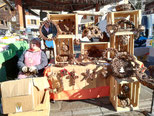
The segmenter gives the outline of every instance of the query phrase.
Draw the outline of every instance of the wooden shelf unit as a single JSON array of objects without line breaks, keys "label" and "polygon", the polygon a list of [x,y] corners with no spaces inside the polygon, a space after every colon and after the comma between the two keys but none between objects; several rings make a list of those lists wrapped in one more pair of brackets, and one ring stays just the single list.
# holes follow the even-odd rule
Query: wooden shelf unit
[{"label": "wooden shelf unit", "polygon": [[121,108],[120,101],[118,98],[118,94],[120,94],[122,85],[125,84],[127,84],[128,85],[130,89],[129,94],[130,103],[132,106],[133,110],[135,110],[139,109],[139,97],[141,85],[136,78],[137,77],[133,77],[126,79],[120,79],[113,77],[115,76],[110,76],[110,100],[112,104],[116,111],[130,111],[132,110],[130,106],[129,108],[128,106],[124,108],[122,106]]},{"label": "wooden shelf unit", "polygon": [[[133,32],[116,32],[116,33],[110,36],[110,47],[112,48],[116,48],[119,52],[123,47],[124,51],[125,51],[132,55],[134,54],[134,36]],[[127,36],[127,35],[131,37],[128,39],[128,44],[124,46],[123,46],[119,44],[120,38],[118,37],[123,36]]]},{"label": "wooden shelf unit", "polygon": [[[69,36],[78,35],[78,15],[76,14],[50,14],[49,16],[48,14],[48,19],[53,21],[54,22],[59,26],[59,22],[65,21],[63,22],[65,23],[66,21],[66,25],[69,25],[70,26],[69,22],[67,20],[73,21],[74,23],[75,28],[73,32],[72,33],[74,34],[68,34],[64,36],[68,36],[67,35]],[[58,35],[61,36],[63,35]],[[60,38],[62,37],[57,37]]]},{"label": "wooden shelf unit", "polygon": [[[48,14],[48,19],[53,21],[56,24],[58,25],[56,26],[63,27],[63,29],[61,28],[62,32],[65,27],[70,31],[70,29],[72,34],[69,34],[65,33],[67,34],[60,33],[57,38],[54,42],[55,42],[54,49],[55,47],[54,51],[55,57],[55,63],[59,63],[56,60],[56,56],[59,55],[69,55],[74,54],[74,38],[76,38],[78,34],[78,15],[76,14],[50,14],[49,16]],[[66,52],[65,53],[62,49],[62,43],[64,42],[69,46],[69,50]],[[72,23],[74,24],[71,24]],[[72,28],[73,27],[75,28]]]},{"label": "wooden shelf unit", "polygon": [[141,25],[141,10],[131,10],[129,11],[121,11],[113,12],[109,12],[107,16],[107,24],[116,24],[119,20],[120,22],[121,18],[125,18],[129,16],[130,16],[130,19],[129,20],[133,22],[136,28],[138,28],[139,25]]},{"label": "wooden shelf unit", "polygon": [[[95,47],[100,50],[105,50],[106,48],[110,48],[110,43],[108,42],[94,42],[90,43],[81,43],[81,54],[85,54],[85,51],[87,51],[93,47]],[[109,57],[109,52],[108,54],[108,59]]]},{"label": "wooden shelf unit", "polygon": [[[54,46],[55,50],[54,48],[55,59],[55,63],[58,63],[58,61],[56,61],[56,56],[59,55],[67,55],[74,54],[74,42],[73,38],[58,38],[60,39],[56,39],[55,42]],[[70,49],[66,52],[65,53],[62,49],[62,44],[63,42],[66,43],[66,44],[69,48]]]}]

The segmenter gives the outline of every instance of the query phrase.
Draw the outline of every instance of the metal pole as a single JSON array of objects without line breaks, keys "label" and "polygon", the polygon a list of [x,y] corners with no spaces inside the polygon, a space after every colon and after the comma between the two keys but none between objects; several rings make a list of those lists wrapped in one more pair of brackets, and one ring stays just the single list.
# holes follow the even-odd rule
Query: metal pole
[{"label": "metal pole", "polygon": [[149,112],[147,116],[154,116],[154,92],[153,90],[152,101],[151,105],[151,109],[150,114]]},{"label": "metal pole", "polygon": [[151,114],[154,115],[154,110],[153,112],[154,108],[154,90],[153,93],[152,97],[151,110]]}]

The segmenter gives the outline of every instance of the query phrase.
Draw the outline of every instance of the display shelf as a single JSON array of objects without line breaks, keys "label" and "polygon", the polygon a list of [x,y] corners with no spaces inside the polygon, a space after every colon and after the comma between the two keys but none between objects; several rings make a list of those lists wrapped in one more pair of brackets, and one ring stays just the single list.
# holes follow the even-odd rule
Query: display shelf
[{"label": "display shelf", "polygon": [[[133,77],[126,79],[120,79],[113,77],[115,76],[110,76],[110,100],[112,104],[116,111],[128,111],[135,110],[139,109],[139,97],[141,85],[140,84],[136,78],[137,77]],[[120,102],[120,98],[119,100],[118,95],[122,93],[122,87],[124,84],[128,86],[129,88],[129,90],[128,97],[130,101],[130,105],[125,107],[122,107],[121,103]]]}]

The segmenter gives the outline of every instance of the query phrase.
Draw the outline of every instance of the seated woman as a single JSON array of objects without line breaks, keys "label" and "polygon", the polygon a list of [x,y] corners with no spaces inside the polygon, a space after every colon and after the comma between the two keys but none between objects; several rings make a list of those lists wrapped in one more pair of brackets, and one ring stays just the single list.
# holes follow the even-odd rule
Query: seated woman
[{"label": "seated woman", "polygon": [[23,53],[19,59],[17,64],[19,68],[20,71],[18,77],[20,79],[25,78],[33,74],[35,74],[37,76],[42,76],[44,67],[46,66],[48,62],[46,54],[40,49],[41,45],[41,43],[39,39],[37,38],[33,38],[30,42],[30,49],[27,50],[23,52]]}]

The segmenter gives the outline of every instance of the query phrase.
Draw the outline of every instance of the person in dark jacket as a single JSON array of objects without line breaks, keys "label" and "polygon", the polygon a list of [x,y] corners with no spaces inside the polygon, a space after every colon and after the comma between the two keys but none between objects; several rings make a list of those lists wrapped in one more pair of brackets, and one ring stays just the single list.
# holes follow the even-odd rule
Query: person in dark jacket
[{"label": "person in dark jacket", "polygon": [[46,22],[42,28],[42,32],[45,37],[48,37],[48,35],[52,34],[52,37],[55,37],[57,33],[57,29],[56,28],[52,23]]},{"label": "person in dark jacket", "polygon": [[24,51],[20,58],[19,59],[17,64],[19,68],[20,71],[18,77],[20,79],[25,78],[27,77],[26,73],[28,73],[28,72],[32,74],[35,72],[36,75],[39,76],[43,76],[40,74],[43,74],[43,70],[47,64],[48,62],[46,54],[40,49],[41,45],[41,43],[39,39],[37,38],[33,38],[30,42],[30,48],[28,50]]}]

